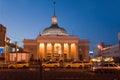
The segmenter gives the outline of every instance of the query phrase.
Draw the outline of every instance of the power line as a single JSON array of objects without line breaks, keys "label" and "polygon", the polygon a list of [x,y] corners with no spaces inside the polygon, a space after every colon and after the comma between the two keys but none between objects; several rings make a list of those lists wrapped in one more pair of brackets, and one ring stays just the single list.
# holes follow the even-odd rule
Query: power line
[{"label": "power line", "polygon": [[10,35],[7,36],[11,36],[9,37],[20,40],[23,40],[17,37],[14,37]]}]

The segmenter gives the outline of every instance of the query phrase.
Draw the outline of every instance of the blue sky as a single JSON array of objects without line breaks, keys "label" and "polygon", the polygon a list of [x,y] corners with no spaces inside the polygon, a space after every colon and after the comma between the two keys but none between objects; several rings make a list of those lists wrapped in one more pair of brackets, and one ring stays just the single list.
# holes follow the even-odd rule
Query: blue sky
[{"label": "blue sky", "polygon": [[[120,0],[56,0],[56,13],[58,20],[58,25],[61,27],[65,28],[69,34],[70,35],[76,35],[81,39],[89,39],[90,41],[90,48],[91,50],[95,48],[95,46],[102,42],[104,42],[108,44],[118,44],[118,33],[120,30]],[[23,39],[35,39],[45,28],[50,26],[51,24],[51,19],[53,15],[53,1],[55,0],[0,0],[0,23],[6,26],[7,28],[7,35],[14,43],[16,40],[21,47]]]}]

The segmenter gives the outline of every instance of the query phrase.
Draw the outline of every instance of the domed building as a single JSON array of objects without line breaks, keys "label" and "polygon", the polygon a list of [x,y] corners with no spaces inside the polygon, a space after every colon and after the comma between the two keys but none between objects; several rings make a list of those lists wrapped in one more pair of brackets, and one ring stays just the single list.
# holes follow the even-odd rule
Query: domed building
[{"label": "domed building", "polygon": [[55,6],[54,8],[54,16],[52,18],[52,22],[51,26],[44,29],[42,33],[38,36],[37,37],[36,39],[24,39],[23,43],[24,45],[24,51],[30,52],[31,58],[33,58],[35,60],[41,59],[43,61],[54,60],[59,61],[63,60],[61,61],[66,61],[81,60],[85,60],[89,61],[89,45],[90,41],[88,40],[82,40],[80,39],[76,36],[70,36],[64,28],[60,27],[59,26],[57,22],[57,18],[55,14]]}]

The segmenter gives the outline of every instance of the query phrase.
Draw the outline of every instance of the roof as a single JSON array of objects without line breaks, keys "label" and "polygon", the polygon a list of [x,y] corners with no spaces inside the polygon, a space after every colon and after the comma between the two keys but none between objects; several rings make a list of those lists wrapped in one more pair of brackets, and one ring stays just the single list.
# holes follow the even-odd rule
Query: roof
[{"label": "roof", "polygon": [[44,29],[41,35],[44,36],[55,36],[59,35],[66,36],[68,35],[67,31],[63,28],[59,27],[58,24],[53,24],[49,27]]}]

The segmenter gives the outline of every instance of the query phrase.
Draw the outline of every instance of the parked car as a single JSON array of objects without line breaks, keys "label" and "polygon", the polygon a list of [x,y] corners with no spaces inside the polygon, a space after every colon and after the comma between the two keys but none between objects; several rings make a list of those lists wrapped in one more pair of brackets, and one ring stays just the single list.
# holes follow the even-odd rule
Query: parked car
[{"label": "parked car", "polygon": [[67,68],[84,68],[92,66],[93,65],[89,62],[78,61],[74,61],[74,62],[65,63],[64,67],[65,66]]},{"label": "parked car", "polygon": [[96,66],[93,66],[92,69],[92,71],[97,72],[111,72],[120,71],[120,66],[116,65],[118,64],[112,63],[102,63]]},{"label": "parked car", "polygon": [[47,61],[49,62],[42,63],[42,67],[45,68],[47,67],[56,68],[60,67],[60,63],[56,61]]},{"label": "parked car", "polygon": [[85,69],[86,67],[89,68],[87,67],[92,67],[93,66],[92,62],[84,61],[83,61]]},{"label": "parked car", "polygon": [[28,68],[29,67],[29,63],[27,62],[16,62],[8,64],[8,68]]},{"label": "parked car", "polygon": [[7,64],[3,63],[0,63],[0,69],[7,68],[8,64],[6,63]]}]

